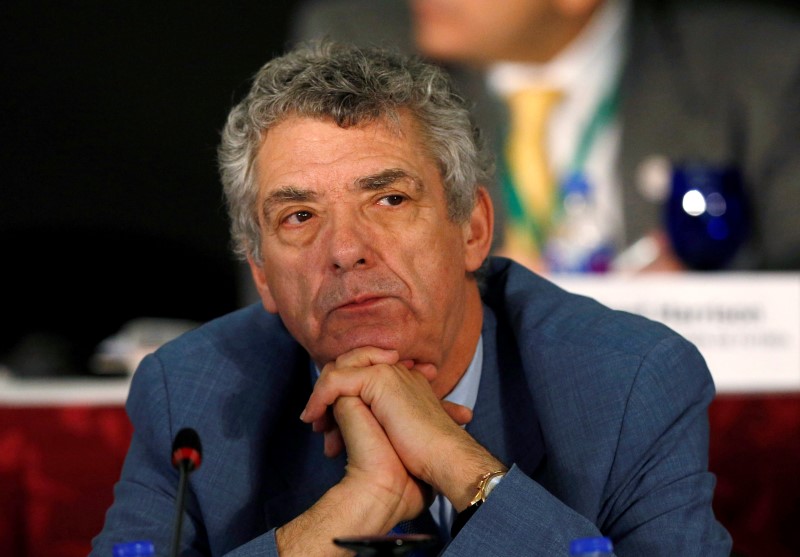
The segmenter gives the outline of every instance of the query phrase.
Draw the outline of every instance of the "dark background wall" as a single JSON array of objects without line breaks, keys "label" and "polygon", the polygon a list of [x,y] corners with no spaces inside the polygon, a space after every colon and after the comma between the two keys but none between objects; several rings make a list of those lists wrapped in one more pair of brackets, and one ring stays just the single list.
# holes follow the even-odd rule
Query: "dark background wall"
[{"label": "dark background wall", "polygon": [[261,64],[284,48],[294,2],[269,0],[232,3],[201,1],[110,1],[53,2],[9,0],[0,3],[0,42],[3,51],[0,73],[0,275],[2,283],[0,361],[31,338],[41,350],[59,352],[59,371],[84,372],[86,358],[98,342],[133,317],[148,316],[205,320],[239,306],[241,281],[229,250],[226,218],[215,163],[218,135],[230,106],[246,91],[248,80]]}]

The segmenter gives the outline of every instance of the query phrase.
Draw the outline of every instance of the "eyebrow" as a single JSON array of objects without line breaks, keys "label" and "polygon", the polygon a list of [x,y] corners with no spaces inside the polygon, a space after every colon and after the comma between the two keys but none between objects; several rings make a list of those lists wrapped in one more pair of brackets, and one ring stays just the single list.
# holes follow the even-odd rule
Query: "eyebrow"
[{"label": "eyebrow", "polygon": [[316,199],[320,196],[314,191],[296,186],[283,186],[269,193],[264,200],[262,208],[265,216],[269,216],[276,206],[288,202],[308,202]]},{"label": "eyebrow", "polygon": [[[424,187],[421,180],[404,170],[396,168],[381,171],[377,173],[358,178],[353,182],[357,189],[379,191],[400,180],[407,179],[413,183],[416,191],[422,191]],[[306,202],[317,200],[321,195],[316,191],[292,185],[287,185],[270,192],[265,198],[262,206],[263,214],[268,217],[275,208],[283,203]]]},{"label": "eyebrow", "polygon": [[417,177],[410,174],[406,171],[398,168],[384,170],[375,174],[362,177],[355,180],[356,187],[366,190],[380,190],[386,188],[395,182],[400,180],[407,179],[411,181],[414,185],[416,190],[420,191],[424,189],[422,182]]}]

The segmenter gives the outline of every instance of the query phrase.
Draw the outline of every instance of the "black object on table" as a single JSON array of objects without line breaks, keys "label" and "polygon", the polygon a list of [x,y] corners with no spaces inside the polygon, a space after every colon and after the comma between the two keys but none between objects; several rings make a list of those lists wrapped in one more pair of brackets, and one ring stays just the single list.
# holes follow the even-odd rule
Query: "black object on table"
[{"label": "black object on table", "polygon": [[431,548],[437,545],[438,541],[435,536],[424,534],[402,534],[400,535],[374,536],[366,536],[337,538],[333,540],[335,545],[355,551],[358,557],[383,557],[409,555],[411,553]]}]

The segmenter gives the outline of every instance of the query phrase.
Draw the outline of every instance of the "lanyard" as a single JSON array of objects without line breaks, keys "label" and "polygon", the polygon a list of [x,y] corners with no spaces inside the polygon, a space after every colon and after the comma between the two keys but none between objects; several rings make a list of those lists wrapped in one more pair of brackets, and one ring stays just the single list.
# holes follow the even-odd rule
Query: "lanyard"
[{"label": "lanyard", "polygon": [[[585,166],[594,145],[598,137],[612,122],[617,114],[619,103],[619,86],[616,82],[612,88],[601,98],[588,124],[584,129],[567,170],[567,179],[573,179],[583,177]],[[526,211],[513,182],[513,178],[509,169],[504,149],[498,158],[498,167],[503,197],[508,214],[511,220],[529,232],[540,250],[544,247],[545,235],[546,231],[536,217]],[[557,212],[561,213],[563,197],[559,187],[559,197],[557,205]],[[508,130],[506,126],[502,137],[508,137]]]}]

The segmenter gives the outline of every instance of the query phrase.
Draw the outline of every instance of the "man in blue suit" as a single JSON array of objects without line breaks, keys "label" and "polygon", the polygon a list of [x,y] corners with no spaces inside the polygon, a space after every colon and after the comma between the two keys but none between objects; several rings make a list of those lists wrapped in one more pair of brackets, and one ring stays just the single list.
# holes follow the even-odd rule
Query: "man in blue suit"
[{"label": "man in blue suit", "polygon": [[170,539],[178,478],[168,459],[172,437],[183,427],[193,427],[204,442],[204,465],[190,477],[181,555],[338,555],[334,537],[382,535],[409,521],[429,524],[444,543],[443,556],[565,555],[575,537],[611,537],[618,555],[728,555],[731,540],[710,509],[715,479],[707,470],[708,432],[706,409],[715,392],[707,367],[694,347],[666,327],[568,293],[507,259],[486,259],[492,241],[493,206],[482,184],[491,172],[465,105],[439,68],[392,53],[325,43],[298,49],[263,66],[249,93],[229,116],[218,153],[237,251],[248,260],[262,303],[217,319],[166,345],[144,360],[135,374],[127,406],[135,434],[103,530],[94,541],[92,556],[109,556],[114,543],[149,538],[163,552]]}]

